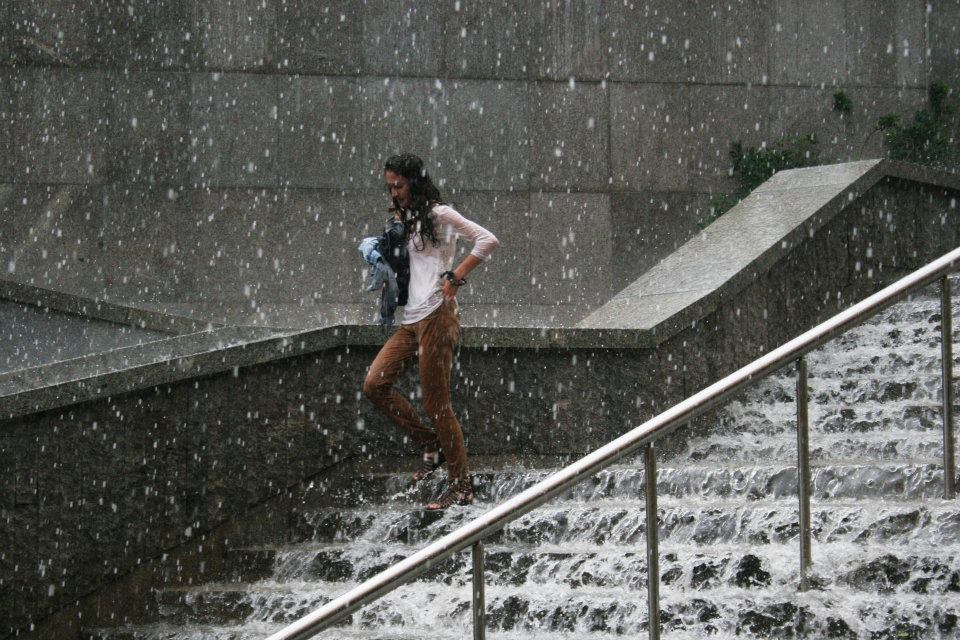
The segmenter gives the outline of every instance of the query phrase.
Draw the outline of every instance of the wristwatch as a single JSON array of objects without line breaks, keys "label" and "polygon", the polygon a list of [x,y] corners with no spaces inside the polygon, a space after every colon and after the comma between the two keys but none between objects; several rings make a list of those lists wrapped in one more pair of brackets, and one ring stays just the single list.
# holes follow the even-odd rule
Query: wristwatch
[{"label": "wristwatch", "polygon": [[448,270],[442,273],[441,277],[449,281],[453,286],[458,287],[463,286],[466,282],[466,278],[462,278],[458,279],[453,271]]}]

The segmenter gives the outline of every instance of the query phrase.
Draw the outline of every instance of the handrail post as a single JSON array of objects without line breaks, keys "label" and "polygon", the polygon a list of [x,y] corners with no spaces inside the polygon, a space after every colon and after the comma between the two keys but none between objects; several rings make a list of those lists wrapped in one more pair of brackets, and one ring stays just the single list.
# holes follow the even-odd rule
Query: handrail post
[{"label": "handrail post", "polygon": [[485,582],[484,571],[485,557],[483,543],[482,541],[476,541],[472,546],[473,572],[473,599],[472,603],[473,613],[474,640],[485,640],[485,597],[484,588]]},{"label": "handrail post", "polygon": [[811,553],[810,479],[809,446],[808,393],[808,376],[807,365],[805,357],[800,357],[797,361],[797,427],[798,449],[798,486],[800,537],[800,591],[806,591],[809,587],[807,571],[812,563]]},{"label": "handrail post", "polygon": [[949,274],[945,274],[941,279],[941,336],[942,358],[942,394],[944,495],[945,499],[953,499],[955,495],[955,460],[953,430],[953,366],[952,343],[952,307]]},{"label": "handrail post", "polygon": [[656,462],[654,445],[651,441],[645,447],[645,494],[647,559],[648,583],[648,636],[650,640],[660,640],[660,631],[659,584],[660,578],[658,540],[657,493]]}]

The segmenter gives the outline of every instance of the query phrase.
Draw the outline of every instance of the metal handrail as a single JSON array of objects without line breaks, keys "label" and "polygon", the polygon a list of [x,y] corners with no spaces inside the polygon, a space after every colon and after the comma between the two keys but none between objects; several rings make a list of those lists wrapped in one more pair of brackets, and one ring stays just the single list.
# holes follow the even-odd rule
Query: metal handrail
[{"label": "metal handrail", "polygon": [[[449,556],[473,545],[473,573],[474,639],[483,639],[483,540],[538,506],[641,448],[646,446],[647,546],[648,568],[656,566],[657,552],[656,495],[654,441],[729,398],[746,385],[797,361],[801,373],[798,382],[798,449],[798,485],[809,481],[806,429],[806,403],[799,404],[806,395],[804,355],[916,290],[940,278],[942,287],[941,305],[943,341],[950,344],[950,291],[947,276],[960,259],[959,247],[718,381],[413,554],[271,636],[267,640],[304,640],[341,620],[354,611],[411,580]],[[954,496],[954,470],[952,426],[952,371],[951,350],[943,347],[944,482],[946,499]],[[806,587],[806,570],[810,562],[809,487],[802,487],[801,492],[801,589]],[[648,571],[649,632],[650,638],[659,638],[659,571]]]}]

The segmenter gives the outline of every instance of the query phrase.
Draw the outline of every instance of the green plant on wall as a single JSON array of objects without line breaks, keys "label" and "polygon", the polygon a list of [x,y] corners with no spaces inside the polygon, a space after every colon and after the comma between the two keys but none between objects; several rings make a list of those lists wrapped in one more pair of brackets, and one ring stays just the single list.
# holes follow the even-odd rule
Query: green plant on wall
[{"label": "green plant on wall", "polygon": [[929,87],[928,96],[928,108],[916,112],[912,123],[902,124],[898,115],[889,113],[878,120],[877,129],[883,133],[885,150],[887,157],[955,171],[960,170],[960,142],[957,138],[956,108],[950,101],[950,92],[945,84],[935,80]]},{"label": "green plant on wall", "polygon": [[739,142],[731,143],[730,156],[732,163],[730,174],[736,180],[737,188],[732,194],[717,197],[711,203],[710,217],[704,221],[703,226],[710,223],[735,205],[757,187],[779,171],[794,168],[811,166],[819,164],[815,135],[810,134],[792,137],[786,137],[771,145],[758,148],[745,147]]},{"label": "green plant on wall", "polygon": [[833,95],[833,110],[843,116],[849,117],[852,113],[852,101],[846,93],[842,90],[838,90]]},{"label": "green plant on wall", "polygon": [[[896,113],[882,116],[863,144],[864,148],[872,135],[882,132],[886,157],[960,172],[960,122],[956,116],[958,111],[947,85],[935,80],[930,85],[928,93],[928,107],[915,113],[913,122],[904,125]],[[784,138],[772,145],[756,148],[744,148],[740,142],[731,143],[730,157],[732,162],[730,174],[736,181],[736,191],[713,198],[709,215],[700,227],[708,225],[734,206],[752,191],[778,171],[815,165],[819,164],[815,137],[811,134]],[[842,89],[833,93],[833,111],[843,118],[851,118],[853,113],[853,101]]]}]

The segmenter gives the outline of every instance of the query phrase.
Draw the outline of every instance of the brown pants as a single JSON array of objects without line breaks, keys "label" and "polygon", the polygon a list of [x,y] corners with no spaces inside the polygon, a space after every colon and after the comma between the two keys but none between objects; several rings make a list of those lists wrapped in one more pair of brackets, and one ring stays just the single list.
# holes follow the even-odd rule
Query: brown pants
[{"label": "brown pants", "polygon": [[[453,480],[467,477],[467,459],[461,427],[452,409],[449,386],[454,350],[459,338],[459,322],[456,301],[445,301],[440,307],[425,318],[413,324],[400,326],[383,346],[371,365],[363,386],[364,394],[383,412],[412,436],[421,449],[426,452],[442,450],[447,461],[449,478]],[[407,399],[393,388],[393,384],[414,357],[418,357],[424,409],[435,430],[423,426],[417,412]]]}]

